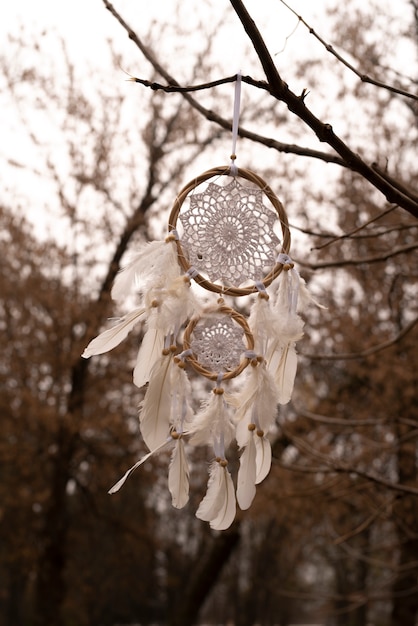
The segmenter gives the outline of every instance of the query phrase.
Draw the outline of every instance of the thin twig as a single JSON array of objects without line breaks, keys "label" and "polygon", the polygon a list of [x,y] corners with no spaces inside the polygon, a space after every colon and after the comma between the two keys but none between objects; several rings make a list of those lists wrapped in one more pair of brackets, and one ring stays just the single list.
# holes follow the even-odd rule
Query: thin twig
[{"label": "thin twig", "polygon": [[320,250],[328,246],[344,239],[350,238],[353,235],[357,233],[372,223],[380,219],[390,213],[394,211],[396,207],[390,205],[390,207],[376,216],[371,218],[364,223],[360,225],[348,232],[341,235],[335,237],[321,245],[311,248],[311,250]]},{"label": "thin twig", "polygon": [[[238,75],[234,74],[234,75],[216,80],[197,85],[182,86],[176,85],[163,85],[159,83],[150,81],[132,76],[128,80],[139,83],[156,91],[159,90],[169,93],[186,93],[210,89],[225,84],[231,83],[236,81]],[[249,76],[241,76],[241,81],[254,86],[269,91],[268,84],[264,81],[257,81]]]},{"label": "thin twig", "polygon": [[351,360],[363,359],[391,347],[402,339],[415,327],[418,322],[418,318],[416,318],[408,324],[393,338],[377,345],[355,353],[328,354],[300,353],[302,357],[312,360],[330,360],[334,361]]},{"label": "thin twig", "polygon": [[[387,228],[382,228],[378,230],[369,231],[359,234],[352,234],[352,233],[340,235],[326,231],[318,231],[302,227],[293,223],[289,223],[290,230],[296,230],[304,234],[317,238],[338,240],[348,237],[352,240],[360,240],[365,239],[380,238],[395,232],[400,232],[418,228],[418,223],[401,224],[392,226]],[[385,215],[386,215],[386,211],[381,213],[375,218],[370,221],[376,221]],[[312,247],[310,251],[321,249],[322,245]],[[360,229],[369,224],[368,222],[360,227]]]},{"label": "thin twig", "polygon": [[342,268],[349,266],[356,266],[366,264],[370,264],[386,262],[389,259],[399,255],[408,253],[418,249],[418,243],[406,245],[389,251],[383,252],[375,256],[355,258],[337,260],[333,261],[326,261],[319,263],[312,263],[297,259],[297,263],[301,266],[314,270],[333,268],[333,267]]},{"label": "thin twig", "polygon": [[[339,535],[338,537],[333,540],[334,545],[340,545],[346,542],[356,536],[360,534],[365,530],[371,526],[382,514],[386,510],[390,507],[392,503],[392,498],[389,502],[384,502],[368,517],[356,527],[347,532],[343,535]],[[377,563],[373,560],[375,565]],[[380,567],[382,564],[380,561]]]},{"label": "thin twig", "polygon": [[322,463],[326,466],[332,468],[335,472],[340,473],[354,474],[358,476],[369,480],[379,485],[383,486],[392,490],[415,495],[418,495],[418,488],[408,485],[394,482],[390,480],[355,467],[351,464],[345,463],[320,452],[301,438],[291,434],[287,433],[286,434],[295,446],[297,448],[311,457]]},{"label": "thin twig", "polygon": [[351,419],[338,418],[325,416],[294,405],[294,410],[299,416],[308,418],[316,422],[323,423],[329,425],[334,425],[340,427],[349,427],[350,429],[359,427],[370,426],[380,426],[386,421],[380,419],[372,418],[355,420]]}]

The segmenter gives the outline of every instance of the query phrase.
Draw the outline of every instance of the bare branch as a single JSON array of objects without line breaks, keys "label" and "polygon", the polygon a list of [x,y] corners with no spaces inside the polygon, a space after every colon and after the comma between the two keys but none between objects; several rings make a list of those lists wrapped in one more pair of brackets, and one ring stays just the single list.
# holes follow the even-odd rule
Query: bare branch
[{"label": "bare branch", "polygon": [[303,97],[298,96],[290,90],[288,86],[281,77],[262,37],[255,23],[241,0],[230,0],[233,7],[253,45],[267,78],[270,88],[270,94],[287,104],[289,110],[302,120],[308,126],[314,131],[320,141],[328,144],[341,156],[348,168],[358,173],[376,188],[382,192],[389,202],[400,206],[418,218],[418,202],[414,198],[395,187],[386,180],[371,167],[364,162],[359,155],[355,153],[335,134],[330,124],[321,122],[306,106]]},{"label": "bare branch", "polygon": [[[340,535],[333,540],[334,545],[340,545],[348,541],[348,540],[361,533],[368,528],[383,514],[387,514],[387,510],[391,507],[393,503],[392,498],[389,502],[384,502],[368,517],[363,520],[359,525],[343,535]],[[378,562],[379,566],[387,566],[387,563]],[[372,559],[367,562],[373,561],[376,565],[376,560]],[[359,558],[358,554],[356,558]]]},{"label": "bare branch", "polygon": [[396,336],[391,339],[356,353],[350,353],[332,354],[328,355],[324,354],[301,353],[304,357],[313,360],[330,360],[334,361],[343,360],[351,360],[362,359],[384,350],[392,346],[398,342],[410,332],[415,327],[418,322],[418,318],[415,318],[400,331]]},{"label": "bare branch", "polygon": [[353,420],[326,416],[295,406],[294,407],[299,416],[305,417],[319,423],[322,423],[330,425],[335,425],[341,427],[350,427],[348,428],[381,425],[385,422],[380,419],[373,418]]},{"label": "bare branch", "polygon": [[[237,78],[236,73],[234,75],[198,85],[185,86],[173,85],[163,85],[159,83],[150,81],[132,76],[129,80],[135,82],[139,83],[156,91],[160,90],[169,93],[186,93],[205,90],[224,84],[235,82]],[[241,76],[241,81],[256,87],[269,91],[268,84],[264,81],[257,81],[248,76]]]},{"label": "bare branch", "polygon": [[377,255],[368,257],[354,258],[331,261],[327,261],[320,263],[311,263],[301,260],[297,260],[297,263],[302,266],[314,270],[325,269],[327,268],[338,267],[342,268],[348,266],[353,266],[365,264],[381,263],[401,254],[405,254],[418,249],[418,243],[415,243],[406,245],[387,252],[383,252]]},{"label": "bare branch", "polygon": [[[258,54],[268,80],[268,91],[273,97],[286,103],[289,110],[307,124],[315,133],[320,141],[328,143],[340,155],[341,159],[326,153],[281,143],[245,130],[241,127],[238,132],[240,136],[283,152],[318,158],[326,162],[332,162],[357,172],[383,193],[389,202],[399,205],[418,218],[418,202],[391,184],[353,152],[348,147],[334,132],[330,124],[322,123],[304,104],[304,94],[298,96],[289,90],[287,85],[278,74],[273,61],[259,32],[244,6],[241,0],[231,0],[231,3],[249,36]],[[112,14],[126,31],[129,37],[141,51],[157,72],[173,87],[180,87],[179,83],[170,75],[124,20],[108,0],[103,0],[105,6]],[[227,130],[231,130],[232,124],[213,111],[205,108],[194,99],[189,93],[180,91],[189,104],[210,121],[217,123]],[[263,84],[257,81],[257,86]]]},{"label": "bare branch", "polygon": [[315,246],[312,250],[319,250],[344,239],[350,238],[357,233],[372,223],[380,219],[384,216],[394,211],[396,207],[391,206],[387,209],[376,216],[371,218],[364,223],[358,226],[347,233],[334,237],[330,240],[319,246]]},{"label": "bare branch", "polygon": [[418,495],[418,488],[405,484],[401,484],[363,470],[357,468],[350,464],[332,458],[328,455],[321,453],[301,438],[286,432],[286,434],[295,446],[296,448],[312,457],[326,466],[331,468],[338,473],[340,472],[350,474],[354,474],[394,491],[411,494]]},{"label": "bare branch", "polygon": [[359,78],[362,82],[371,84],[375,86],[389,91],[396,94],[418,101],[418,95],[412,93],[406,90],[385,83],[379,80],[371,78],[371,77],[361,72],[350,63],[318,34],[301,16],[283,0],[279,0],[283,5],[298,18],[299,21],[308,29],[309,33],[315,37],[325,48],[330,53],[339,61]]}]

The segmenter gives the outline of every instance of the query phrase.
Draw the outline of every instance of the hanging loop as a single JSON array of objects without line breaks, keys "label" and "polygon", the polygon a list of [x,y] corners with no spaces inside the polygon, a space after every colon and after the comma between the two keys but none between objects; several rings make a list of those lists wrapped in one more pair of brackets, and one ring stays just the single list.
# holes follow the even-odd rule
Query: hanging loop
[{"label": "hanging loop", "polygon": [[238,169],[235,162],[236,158],[236,146],[238,134],[239,122],[240,111],[241,89],[241,72],[238,72],[236,79],[235,88],[234,107],[233,112],[232,135],[232,143],[230,174],[235,177],[238,173]]}]

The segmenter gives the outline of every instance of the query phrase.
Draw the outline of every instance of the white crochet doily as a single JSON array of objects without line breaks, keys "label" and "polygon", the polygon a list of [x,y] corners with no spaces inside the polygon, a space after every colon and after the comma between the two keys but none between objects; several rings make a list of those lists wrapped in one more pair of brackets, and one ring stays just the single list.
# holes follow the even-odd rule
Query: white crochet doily
[{"label": "white crochet doily", "polygon": [[242,354],[246,348],[244,341],[244,333],[242,328],[235,323],[231,318],[224,315],[214,315],[199,322],[193,330],[193,337],[191,343],[191,348],[201,366],[215,372],[228,371],[232,370],[238,366]]},{"label": "white crochet doily", "polygon": [[211,281],[220,281],[227,285],[240,285],[248,281],[262,280],[266,270],[274,266],[277,249],[280,242],[273,230],[274,225],[277,220],[277,214],[263,204],[263,193],[261,189],[243,186],[235,176],[230,183],[224,186],[209,182],[205,191],[190,196],[190,208],[179,215],[184,232],[181,238],[191,266],[206,274]]}]

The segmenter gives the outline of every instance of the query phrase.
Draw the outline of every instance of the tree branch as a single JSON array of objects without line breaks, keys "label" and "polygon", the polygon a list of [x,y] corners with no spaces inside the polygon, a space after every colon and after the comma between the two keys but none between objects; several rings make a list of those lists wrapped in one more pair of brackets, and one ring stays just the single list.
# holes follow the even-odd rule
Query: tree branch
[{"label": "tree branch", "polygon": [[320,452],[301,438],[284,431],[296,448],[330,468],[337,473],[342,473],[353,474],[371,481],[377,484],[385,487],[391,490],[409,494],[418,495],[418,488],[405,484],[398,483],[369,472],[357,468],[350,464],[332,458],[327,455]]},{"label": "tree branch", "polygon": [[331,360],[335,361],[340,360],[353,360],[365,358],[390,347],[401,340],[406,335],[415,327],[418,322],[418,318],[415,318],[400,331],[396,336],[391,339],[356,353],[350,353],[332,354],[328,355],[324,354],[315,354],[299,353],[304,357],[313,360]]},{"label": "tree branch", "polygon": [[290,111],[298,117],[314,131],[320,141],[328,144],[340,155],[348,168],[358,173],[367,180],[377,189],[382,192],[388,201],[398,205],[418,218],[418,202],[408,194],[397,189],[370,166],[365,163],[358,154],[354,153],[334,132],[330,124],[321,122],[306,106],[303,98],[293,93],[281,77],[275,66],[274,62],[260,33],[255,23],[241,0],[229,0],[251,41],[266,75],[267,81],[270,86],[270,93],[276,98],[284,102]]},{"label": "tree branch", "polygon": [[[168,86],[157,87],[169,92],[182,94],[186,101],[209,121],[216,123],[226,130],[232,131],[232,123],[213,111],[203,106],[187,92],[194,91],[193,87],[182,88],[175,78],[167,72],[136,34],[123,19],[113,6],[108,0],[102,0],[105,6],[126,31],[129,37],[155,69],[167,82]],[[350,164],[338,156],[328,153],[293,144],[284,143],[247,130],[240,125],[239,135],[250,140],[283,153],[293,154],[321,160],[328,163],[333,163],[352,170]],[[266,89],[271,93],[270,88],[265,81],[257,81],[248,76],[242,79],[255,87]],[[135,77],[135,81],[155,89],[159,84]],[[229,77],[214,82],[219,85],[225,82],[231,82]],[[418,201],[416,208],[418,213]]]},{"label": "tree branch", "polygon": [[390,85],[378,80],[374,79],[358,70],[336,51],[333,46],[329,44],[305,21],[301,15],[300,15],[283,0],[279,0],[283,5],[298,18],[299,21],[308,29],[309,33],[315,37],[324,47],[329,52],[340,62],[359,78],[362,82],[371,84],[375,86],[389,91],[398,95],[401,95],[414,100],[418,102],[418,96],[406,90]]},{"label": "tree branch", "polygon": [[[227,131],[232,131],[232,123],[213,111],[204,107],[188,93],[197,90],[192,86],[182,87],[173,76],[166,71],[143,43],[135,32],[128,25],[108,0],[102,0],[106,7],[126,31],[129,37],[153,67],[166,81],[169,85],[165,86],[133,76],[134,81],[156,90],[160,89],[170,93],[181,93],[185,100],[196,110],[209,121],[216,123]],[[293,154],[321,160],[327,163],[333,163],[345,167],[347,166],[342,159],[336,155],[293,144],[284,143],[247,130],[240,125],[239,130],[239,136],[283,153]],[[249,84],[265,89],[269,92],[268,84],[264,81],[257,81],[248,76],[242,78]],[[216,85],[232,82],[228,76],[227,78],[214,81]],[[205,87],[198,85],[198,90]]]},{"label": "tree branch", "polygon": [[414,250],[418,249],[418,243],[415,243],[406,245],[387,252],[383,252],[377,255],[368,257],[354,258],[331,261],[326,261],[319,263],[311,263],[301,260],[297,260],[297,263],[301,266],[306,267],[312,270],[327,269],[327,268],[338,267],[342,268],[348,266],[352,266],[385,262],[389,259],[404,253],[408,253]]},{"label": "tree branch", "polygon": [[[235,82],[237,79],[237,74],[234,75],[197,85],[182,86],[169,84],[170,85],[163,85],[154,81],[153,82],[132,76],[128,80],[139,83],[156,91],[159,90],[169,93],[186,93],[205,90],[221,85]],[[258,81],[249,76],[241,76],[241,81],[254,86],[269,91],[269,87],[265,81]]]}]

